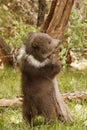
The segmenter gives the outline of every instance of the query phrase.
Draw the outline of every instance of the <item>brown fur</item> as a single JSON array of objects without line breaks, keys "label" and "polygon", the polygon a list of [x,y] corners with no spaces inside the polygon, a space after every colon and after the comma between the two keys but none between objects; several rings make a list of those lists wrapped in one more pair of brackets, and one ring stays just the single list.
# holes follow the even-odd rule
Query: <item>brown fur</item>
[{"label": "brown fur", "polygon": [[[26,52],[21,58],[20,63],[19,61],[19,66],[21,70],[22,76],[22,89],[24,97],[23,102],[23,113],[24,119],[30,123],[31,125],[31,120],[35,118],[36,116],[40,115],[44,116],[47,120],[55,119],[59,116],[57,110],[57,104],[56,100],[55,95],[54,85],[52,80],[54,79],[55,75],[59,73],[60,71],[61,66],[59,62],[58,61],[54,62],[56,60],[53,60],[53,54],[52,54],[55,50],[56,47],[54,41],[56,42],[56,41],[46,34],[38,33],[30,33],[25,43],[25,52]],[[49,60],[47,64],[41,67],[36,67],[29,63],[28,58],[29,55],[33,54],[31,55],[33,55],[35,59],[37,59],[41,63],[46,59],[48,58]],[[28,56],[25,56],[26,55]]]}]

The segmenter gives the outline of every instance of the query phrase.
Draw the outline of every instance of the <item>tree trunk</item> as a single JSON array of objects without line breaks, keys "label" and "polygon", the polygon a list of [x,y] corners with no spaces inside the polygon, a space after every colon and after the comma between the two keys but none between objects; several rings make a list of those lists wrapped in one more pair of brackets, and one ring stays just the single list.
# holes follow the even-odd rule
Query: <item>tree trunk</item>
[{"label": "tree trunk", "polygon": [[45,32],[46,33],[48,27],[51,21],[54,14],[54,12],[57,2],[57,0],[53,0],[51,6],[50,11],[46,19],[42,25],[41,28],[41,32]]},{"label": "tree trunk", "polygon": [[[66,27],[68,22],[71,11],[74,1],[75,0],[53,0],[52,2],[50,11],[46,19],[41,27],[41,30],[39,31],[44,32],[48,34],[54,38],[62,40],[64,33]],[[59,107],[58,106],[58,111],[60,115],[61,118],[62,116],[63,120],[64,121],[68,121],[73,122],[73,118],[72,114],[69,109],[60,93],[58,88],[57,83],[56,84],[55,86],[54,84],[55,93],[57,101],[57,103]],[[55,78],[55,82],[58,82],[57,81]]]},{"label": "tree trunk", "polygon": [[0,62],[3,63],[4,66],[11,65],[13,65],[13,59],[11,55],[10,56],[11,51],[11,47],[6,43],[2,37],[0,37]]},{"label": "tree trunk", "polygon": [[41,28],[41,32],[45,32],[47,33],[54,38],[56,38],[62,40],[63,35],[68,22],[71,11],[74,1],[75,0],[53,0],[52,2],[51,9],[48,15]]},{"label": "tree trunk", "polygon": [[38,27],[41,26],[41,25],[44,20],[45,15],[46,11],[46,0],[38,0],[38,14],[37,25]]}]

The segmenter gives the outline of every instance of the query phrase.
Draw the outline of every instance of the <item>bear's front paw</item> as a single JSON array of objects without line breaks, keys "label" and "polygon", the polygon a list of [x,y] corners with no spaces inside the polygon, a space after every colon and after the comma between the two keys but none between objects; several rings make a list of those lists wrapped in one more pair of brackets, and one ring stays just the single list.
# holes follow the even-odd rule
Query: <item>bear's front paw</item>
[{"label": "bear's front paw", "polygon": [[58,56],[57,56],[54,54],[50,56],[50,62],[53,64],[57,64],[58,60]]}]

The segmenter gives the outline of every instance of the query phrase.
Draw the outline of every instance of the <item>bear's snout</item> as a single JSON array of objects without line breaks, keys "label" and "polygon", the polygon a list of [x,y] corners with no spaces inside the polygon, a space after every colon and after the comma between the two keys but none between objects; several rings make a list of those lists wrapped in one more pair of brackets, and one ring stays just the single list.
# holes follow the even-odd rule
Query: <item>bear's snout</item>
[{"label": "bear's snout", "polygon": [[55,48],[59,47],[59,46],[61,42],[61,41],[57,39],[53,39],[54,46]]}]

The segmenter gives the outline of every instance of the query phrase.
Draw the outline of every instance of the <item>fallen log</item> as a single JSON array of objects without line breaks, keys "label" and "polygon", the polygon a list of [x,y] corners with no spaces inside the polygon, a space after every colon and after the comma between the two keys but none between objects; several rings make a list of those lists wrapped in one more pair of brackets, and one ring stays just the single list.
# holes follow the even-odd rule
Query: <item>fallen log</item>
[{"label": "fallen log", "polygon": [[21,106],[22,104],[22,102],[23,98],[21,97],[16,97],[14,98],[4,98],[0,99],[0,107],[6,107],[17,106]]},{"label": "fallen log", "polygon": [[86,101],[87,103],[87,91],[79,92],[81,91],[77,91],[73,92],[69,92],[62,94],[63,97],[65,101],[68,100],[69,101],[73,101],[73,100],[77,102],[82,101]]},{"label": "fallen log", "polygon": [[[82,92],[78,91],[74,91],[76,92],[71,92],[63,93],[62,95],[65,101],[76,101],[77,102],[82,101],[86,101],[87,103],[87,90],[86,92],[84,91]],[[6,107],[17,106],[21,106],[22,104],[23,98],[21,97],[17,97],[13,98],[4,98],[0,99],[0,107]]]}]

